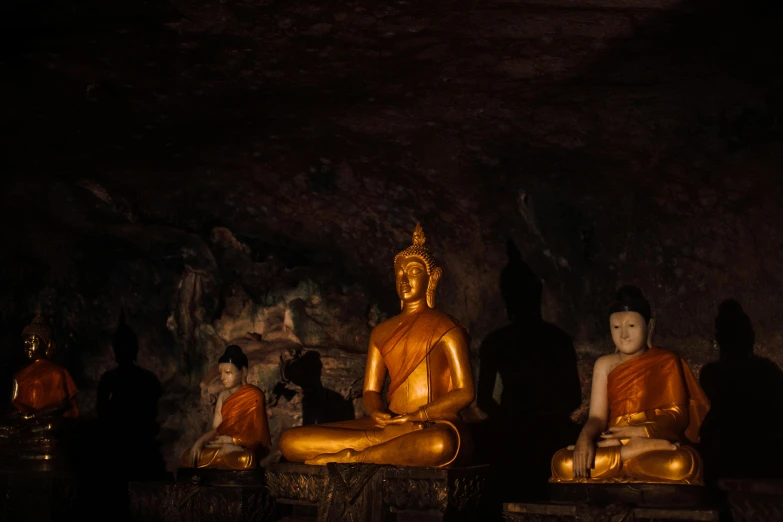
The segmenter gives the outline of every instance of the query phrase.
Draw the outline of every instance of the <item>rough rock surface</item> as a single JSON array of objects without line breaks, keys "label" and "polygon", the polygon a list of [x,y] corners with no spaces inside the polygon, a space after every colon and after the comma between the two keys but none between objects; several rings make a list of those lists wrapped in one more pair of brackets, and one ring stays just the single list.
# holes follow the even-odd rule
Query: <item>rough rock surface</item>
[{"label": "rough rock surface", "polygon": [[639,283],[659,315],[658,342],[681,352],[697,369],[719,355],[713,340],[717,305],[729,297],[739,301],[753,322],[757,352],[783,365],[780,330],[783,263],[781,251],[781,54],[768,51],[778,47],[781,8],[769,1],[502,0],[449,2],[365,1],[192,0],[84,2],[5,2],[0,13],[3,24],[0,64],[13,80],[0,86],[6,106],[3,119],[13,130],[4,142],[0,292],[4,367],[10,376],[21,330],[39,299],[58,329],[61,360],[74,370],[86,416],[94,412],[96,379],[114,364],[107,344],[122,307],[141,339],[140,365],[153,370],[164,386],[161,438],[169,458],[206,424],[210,383],[203,382],[225,342],[254,331],[262,336],[253,373],[282,426],[298,422],[296,400],[276,396],[275,359],[276,342],[320,353],[324,385],[354,400],[362,352],[372,323],[396,308],[390,267],[393,254],[409,243],[411,229],[419,219],[445,269],[439,303],[470,328],[477,359],[481,340],[505,323],[505,307],[498,285],[509,239],[544,285],[543,317],[571,335],[582,360],[609,351],[603,310],[619,283]]}]

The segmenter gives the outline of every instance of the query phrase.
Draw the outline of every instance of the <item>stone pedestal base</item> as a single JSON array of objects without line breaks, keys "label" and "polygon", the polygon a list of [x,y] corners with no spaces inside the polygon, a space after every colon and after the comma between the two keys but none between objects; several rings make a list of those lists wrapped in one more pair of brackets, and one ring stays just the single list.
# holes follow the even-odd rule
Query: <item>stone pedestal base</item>
[{"label": "stone pedestal base", "polygon": [[288,506],[288,520],[317,520],[323,522],[346,520],[354,522],[431,521],[478,520],[488,471],[487,466],[444,469],[424,468],[403,468],[365,464],[330,464],[323,467],[292,463],[278,463],[270,466],[267,473],[267,481],[270,492],[275,498],[282,512],[284,504]]},{"label": "stone pedestal base", "polygon": [[763,522],[783,520],[783,480],[777,479],[725,479],[718,482],[719,489],[724,493],[732,515],[733,522]]},{"label": "stone pedestal base", "polygon": [[659,522],[692,521],[715,522],[720,521],[720,511],[716,509],[702,508],[656,508],[632,507],[613,504],[606,506],[593,506],[585,504],[574,505],[535,503],[504,504],[504,519],[509,522],[561,522],[584,521],[605,522],[624,521],[644,522],[642,521]]},{"label": "stone pedestal base", "polygon": [[702,486],[657,484],[603,484],[563,483],[549,485],[549,499],[553,502],[557,503],[603,505],[619,504],[637,507],[647,507],[682,508],[703,506],[711,503],[712,499],[707,488]]},{"label": "stone pedestal base", "polygon": [[505,520],[517,522],[544,522],[586,520],[598,522],[621,521],[631,520],[636,521],[653,520],[657,522],[672,521],[701,521],[718,522],[721,512],[716,501],[706,488],[700,486],[644,484],[550,484],[550,502],[536,503],[516,503],[504,504],[503,511]]},{"label": "stone pedestal base", "polygon": [[275,504],[266,487],[263,469],[248,471],[238,471],[179,469],[175,482],[132,482],[129,486],[129,499],[131,518],[136,522],[271,522],[279,519],[275,509]]},{"label": "stone pedestal base", "polygon": [[45,472],[32,473],[10,472],[0,473],[0,520],[7,521],[54,522],[65,521],[77,518],[76,491],[76,483],[72,476]]}]

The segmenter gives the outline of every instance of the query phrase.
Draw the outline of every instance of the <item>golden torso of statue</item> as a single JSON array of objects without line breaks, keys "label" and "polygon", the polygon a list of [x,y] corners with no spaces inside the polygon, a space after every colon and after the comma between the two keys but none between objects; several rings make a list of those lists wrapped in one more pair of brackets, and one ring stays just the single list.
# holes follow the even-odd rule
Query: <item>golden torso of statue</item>
[{"label": "golden torso of statue", "polygon": [[450,379],[447,363],[441,349],[439,358],[436,349],[433,354],[422,361],[400,387],[389,403],[389,409],[396,413],[411,413],[449,391]]},{"label": "golden torso of statue", "polygon": [[[436,342],[433,346],[429,347],[422,359],[407,376],[399,376],[406,371],[404,359],[396,355],[394,351],[383,356],[383,362],[393,382],[402,377],[402,382],[389,396],[389,410],[398,414],[412,413],[449,392],[453,389],[451,371],[443,344]],[[427,323],[418,328],[412,327],[404,341],[406,345],[412,345],[441,340],[432,338],[432,322],[443,325],[439,329],[442,337],[442,331],[458,325],[447,315],[434,309],[427,308],[415,314],[425,314],[435,321],[417,321],[417,323]],[[407,318],[401,314],[377,326],[371,337],[379,340],[388,339],[398,327],[404,324]],[[409,350],[405,359],[410,360],[411,355]]]}]

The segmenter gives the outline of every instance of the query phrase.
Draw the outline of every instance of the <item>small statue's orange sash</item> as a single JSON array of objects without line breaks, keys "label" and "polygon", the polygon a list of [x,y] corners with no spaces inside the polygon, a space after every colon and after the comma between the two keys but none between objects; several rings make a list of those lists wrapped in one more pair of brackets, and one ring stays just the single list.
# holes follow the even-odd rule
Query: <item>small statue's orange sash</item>
[{"label": "small statue's orange sash", "polygon": [[437,344],[447,332],[457,327],[462,327],[449,315],[434,309],[427,308],[408,315],[378,346],[390,375],[391,380],[388,392],[389,400],[397,390]]},{"label": "small statue's orange sash", "polygon": [[250,449],[255,449],[261,446],[267,447],[271,446],[267,421],[264,396],[263,392],[255,386],[246,383],[224,401],[221,410],[222,421],[216,431],[216,436],[225,435],[232,437],[235,444]]},{"label": "small statue's orange sash", "polygon": [[610,418],[615,419],[622,416],[676,405],[688,412],[688,424],[684,434],[688,441],[694,443],[699,441],[699,430],[710,406],[708,399],[686,362],[673,352],[656,347],[652,347],[646,352],[623,363],[609,373],[607,385],[609,398]]},{"label": "small statue's orange sash", "polygon": [[46,359],[39,359],[17,373],[15,377],[18,387],[18,393],[12,404],[22,413],[30,414],[62,406],[67,408],[63,416],[69,418],[78,418],[78,409],[75,403],[74,398],[78,390],[66,369]]}]

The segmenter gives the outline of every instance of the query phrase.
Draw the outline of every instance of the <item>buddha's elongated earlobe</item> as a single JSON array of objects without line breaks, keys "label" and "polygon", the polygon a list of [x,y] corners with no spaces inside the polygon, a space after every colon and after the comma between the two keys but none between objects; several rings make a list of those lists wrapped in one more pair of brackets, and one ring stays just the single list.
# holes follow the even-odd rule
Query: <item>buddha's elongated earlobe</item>
[{"label": "buddha's elongated earlobe", "polygon": [[653,336],[655,328],[656,321],[655,317],[651,318],[648,324],[648,328],[647,343],[648,348],[652,348],[653,346]]},{"label": "buddha's elongated earlobe", "polygon": [[439,267],[435,267],[430,275],[426,294],[426,298],[427,304],[429,308],[435,308],[435,293],[440,279],[442,274],[442,269]]}]

